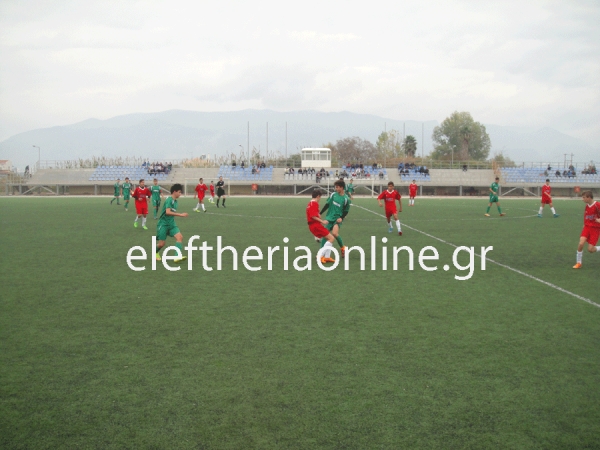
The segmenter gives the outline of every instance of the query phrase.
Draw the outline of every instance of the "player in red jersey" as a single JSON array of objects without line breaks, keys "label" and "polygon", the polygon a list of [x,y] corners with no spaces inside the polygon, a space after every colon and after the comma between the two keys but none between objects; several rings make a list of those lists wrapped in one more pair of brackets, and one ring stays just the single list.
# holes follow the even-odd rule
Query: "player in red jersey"
[{"label": "player in red jersey", "polygon": [[138,219],[142,216],[142,228],[147,231],[146,223],[146,219],[148,212],[148,204],[147,199],[151,196],[151,192],[149,188],[145,187],[145,183],[144,179],[140,179],[138,188],[137,186],[132,195],[135,200],[135,205],[137,214],[136,218],[134,222],[134,227],[138,227]]},{"label": "player in red jersey", "polygon": [[[323,255],[330,254],[330,250],[326,247],[332,247],[335,238],[325,226],[329,221],[321,219],[320,214],[319,204],[322,194],[321,190],[315,189],[312,194],[312,200],[307,204],[306,212],[307,220],[310,232],[313,234],[318,242],[324,237],[327,241],[322,248],[324,248]],[[333,258],[322,256],[321,263],[334,262]]]},{"label": "player in red jersey", "polygon": [[409,206],[414,206],[414,200],[417,194],[418,185],[417,185],[415,180],[412,180],[412,182],[409,186]]},{"label": "player in red jersey", "polygon": [[588,244],[588,252],[593,253],[600,251],[600,246],[596,246],[597,243],[600,236],[600,204],[593,200],[593,195],[592,191],[584,191],[582,194],[582,199],[586,204],[584,216],[584,226],[581,234],[577,252],[577,262],[573,269],[579,269],[582,265],[582,259],[583,249],[587,241]]},{"label": "player in red jersey", "polygon": [[210,187],[210,193],[211,197],[209,198],[209,202],[214,203],[215,191],[215,187],[213,183],[213,181],[211,181],[210,184],[209,189]]},{"label": "player in red jersey", "polygon": [[196,191],[195,198],[197,195],[198,201],[196,208],[192,210],[198,213],[201,206],[204,213],[206,211],[204,204],[204,201],[205,193],[208,189],[208,188],[204,183],[202,178],[199,179],[199,184],[195,187],[195,193]]},{"label": "player in red jersey", "polygon": [[386,218],[388,225],[388,230],[390,233],[394,230],[391,221],[392,215],[396,221],[398,232],[400,236],[402,235],[401,226],[400,222],[398,218],[398,211],[396,208],[396,199],[399,204],[399,212],[402,212],[402,203],[400,194],[394,188],[394,184],[391,180],[388,184],[388,189],[380,194],[377,199],[380,207],[384,206],[383,205],[380,200],[385,200],[385,206]]},{"label": "player in red jersey", "polygon": [[546,178],[546,183],[542,187],[541,205],[539,210],[538,217],[541,218],[543,211],[545,205],[547,204],[550,206],[554,219],[560,216],[557,214],[552,202],[551,191],[550,180]]}]

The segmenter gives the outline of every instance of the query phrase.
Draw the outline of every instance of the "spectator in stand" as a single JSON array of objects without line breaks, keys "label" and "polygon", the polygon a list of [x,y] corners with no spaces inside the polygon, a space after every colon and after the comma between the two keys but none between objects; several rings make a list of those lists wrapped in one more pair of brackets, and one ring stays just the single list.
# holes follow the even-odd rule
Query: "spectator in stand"
[{"label": "spectator in stand", "polygon": [[561,174],[559,170],[556,170],[555,175],[557,177],[561,177]]},{"label": "spectator in stand", "polygon": [[467,164],[463,165],[463,172],[466,172],[468,169],[467,165],[465,165]]},{"label": "spectator in stand", "polygon": [[234,169],[237,167],[237,164],[235,160],[231,162],[233,163],[231,164]]},{"label": "spectator in stand", "polygon": [[379,173],[379,179],[383,179],[384,178],[384,174],[383,171],[380,170]]},{"label": "spectator in stand", "polygon": [[562,174],[563,177],[568,177],[568,173],[567,170],[564,170]]},{"label": "spectator in stand", "polygon": [[244,171],[245,169],[245,161],[242,160],[241,165],[241,167]]},{"label": "spectator in stand", "polygon": [[551,165],[549,163],[548,165],[547,170],[549,173],[552,169]]}]

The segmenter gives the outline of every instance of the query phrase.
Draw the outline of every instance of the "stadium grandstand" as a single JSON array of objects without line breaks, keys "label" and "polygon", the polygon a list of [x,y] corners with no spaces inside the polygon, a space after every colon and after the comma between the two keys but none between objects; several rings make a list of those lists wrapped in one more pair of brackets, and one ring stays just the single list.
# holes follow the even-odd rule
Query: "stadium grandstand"
[{"label": "stadium grandstand", "polygon": [[217,177],[222,177],[227,179],[231,182],[244,181],[252,182],[263,181],[273,181],[273,166],[259,168],[261,167],[242,167],[238,166],[220,165]]},{"label": "stadium grandstand", "polygon": [[547,178],[553,183],[570,184],[587,184],[600,183],[600,174],[583,173],[570,170],[562,170],[550,171],[538,168],[501,168],[501,180],[505,184],[543,184]]},{"label": "stadium grandstand", "polygon": [[113,181],[117,179],[123,180],[127,177],[132,180],[138,180],[144,178],[157,178],[159,182],[167,179],[168,175],[166,172],[150,173],[146,167],[140,166],[101,166],[96,168],[89,178],[89,181]]},{"label": "stadium grandstand", "polygon": [[208,183],[222,176],[225,180],[230,195],[287,195],[302,194],[317,186],[331,190],[336,177],[353,178],[356,195],[374,196],[383,190],[389,181],[393,181],[402,195],[408,194],[408,186],[414,179],[419,186],[419,195],[430,196],[488,196],[489,186],[497,175],[501,179],[501,196],[537,196],[547,177],[552,181],[554,197],[575,197],[578,190],[585,188],[597,191],[600,187],[600,177],[593,168],[584,164],[570,168],[562,164],[560,170],[549,170],[539,163],[531,166],[492,168],[488,165],[470,165],[466,171],[455,164],[453,168],[445,168],[441,163],[429,162],[426,174],[417,168],[403,169],[366,166],[358,171],[347,166],[326,168],[276,167],[272,165],[250,166],[223,165],[210,167],[183,167],[177,162],[169,172],[149,173],[149,168],[140,164],[100,165],[94,168],[65,168],[66,164],[57,164],[52,168],[37,169],[33,174],[10,174],[0,177],[0,195],[112,195],[114,183],[118,177],[122,183],[126,176],[135,184],[141,178],[148,180],[156,177],[164,187],[176,182],[185,184],[190,195],[200,176]]}]

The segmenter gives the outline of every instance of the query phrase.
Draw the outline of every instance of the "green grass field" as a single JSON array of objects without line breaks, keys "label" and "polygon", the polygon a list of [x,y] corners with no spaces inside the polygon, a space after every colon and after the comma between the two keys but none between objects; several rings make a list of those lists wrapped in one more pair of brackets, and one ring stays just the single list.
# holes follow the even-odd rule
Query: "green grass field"
[{"label": "green grass field", "polygon": [[[583,201],[557,200],[558,220],[546,209],[544,219],[536,218],[538,199],[502,200],[507,217],[484,218],[486,199],[418,199],[416,207],[403,206],[404,235],[389,234],[375,199],[357,199],[341,231],[346,243],[369,249],[371,236],[388,237],[388,270],[359,270],[358,254],[352,254],[350,269],[295,271],[291,265],[296,245],[318,249],[303,219],[307,198],[232,198],[224,209],[208,204],[209,213],[191,213],[195,201],[182,198],[179,209],[191,215],[176,220],[186,240],[195,233],[215,247],[217,235],[240,252],[239,269],[233,272],[231,253],[225,253],[222,271],[204,272],[200,256],[195,256],[192,271],[167,272],[159,263],[156,271],[133,272],[126,264],[127,250],[136,244],[150,250],[156,222],[150,218],[148,231],[133,228],[133,204],[128,213],[105,198],[0,198],[1,247],[0,260],[0,447],[13,449],[96,448],[357,448],[457,448],[565,449],[600,448],[600,309],[580,298],[600,303],[600,254],[584,254],[582,270],[572,270],[583,219]],[[457,245],[494,247],[488,258],[557,286],[548,285],[488,261],[485,272],[478,257],[472,279],[457,282],[453,276],[466,273],[451,266],[454,248],[418,231]],[[290,270],[284,272],[282,252],[275,253],[272,271],[249,272],[241,264],[241,253],[247,246],[283,246],[283,237],[290,238]],[[409,272],[406,253],[400,254],[398,271],[391,270],[391,247],[408,244],[416,253],[430,244],[439,250],[438,271],[427,272],[418,265]],[[214,251],[207,262],[215,268]]]}]

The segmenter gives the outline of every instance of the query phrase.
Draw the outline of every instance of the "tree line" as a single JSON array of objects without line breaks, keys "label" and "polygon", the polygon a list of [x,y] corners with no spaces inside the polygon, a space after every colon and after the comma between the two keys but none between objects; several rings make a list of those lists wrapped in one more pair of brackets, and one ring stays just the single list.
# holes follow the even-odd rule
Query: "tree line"
[{"label": "tree line", "polygon": [[[432,134],[434,149],[428,157],[435,160],[474,161],[484,161],[488,159],[491,148],[491,141],[484,125],[474,120],[470,113],[456,111],[444,120],[440,125],[435,127]],[[322,146],[332,149],[332,157],[340,163],[361,163],[381,162],[401,158],[413,158],[417,156],[420,144],[414,136],[408,135],[403,138],[401,133],[397,130],[383,131],[378,137],[376,143],[357,137],[348,137]],[[508,164],[513,163],[501,153],[491,159]]]}]

